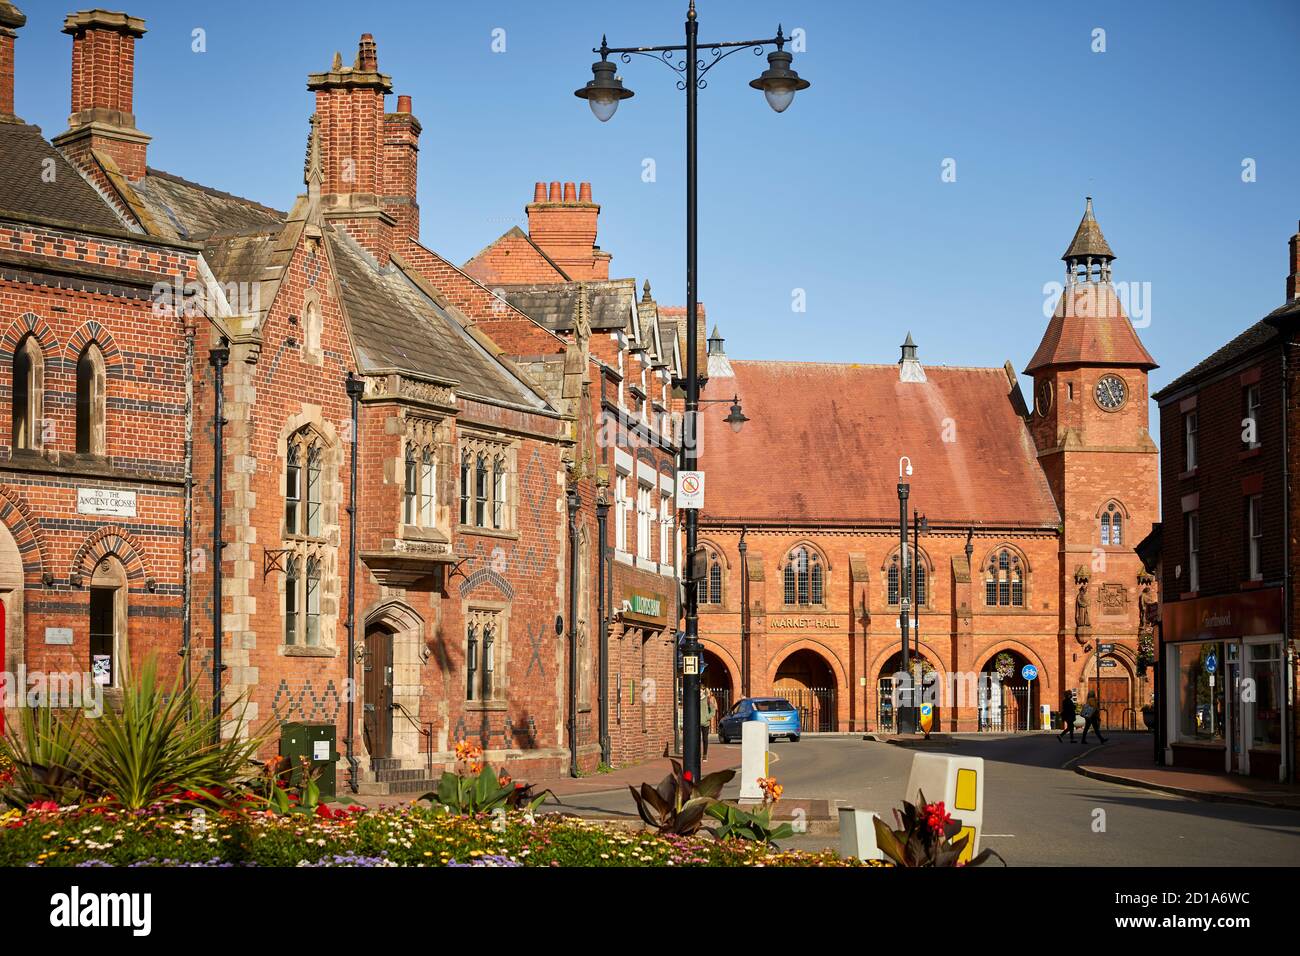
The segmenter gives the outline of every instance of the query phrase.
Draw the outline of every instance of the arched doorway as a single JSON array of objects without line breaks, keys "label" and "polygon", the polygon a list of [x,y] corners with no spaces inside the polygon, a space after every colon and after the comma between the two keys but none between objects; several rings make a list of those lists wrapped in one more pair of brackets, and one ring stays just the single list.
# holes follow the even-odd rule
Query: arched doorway
[{"label": "arched doorway", "polygon": [[1021,675],[1025,665],[1033,663],[1015,648],[1005,648],[991,654],[981,670],[978,692],[978,730],[992,732],[1013,732],[1030,730],[1035,727],[1035,716],[1038,711],[1040,678],[1032,681],[1027,680]]},{"label": "arched doorway", "polygon": [[[895,714],[898,705],[906,706],[913,701],[897,698],[895,692],[895,675],[903,671],[901,650],[891,656],[882,667],[878,675],[876,702],[876,726],[879,731],[891,733],[896,731]],[[936,681],[938,672],[932,661],[922,652],[910,650],[908,671],[912,674],[912,686],[921,690],[921,701],[935,703],[932,731],[941,727],[941,713],[939,705],[939,687]]]},{"label": "arched doorway", "polygon": [[712,727],[715,733],[717,730],[717,722],[728,713],[733,705],[738,699],[728,668],[720,656],[706,648],[702,652],[704,668],[702,679],[703,686],[715,702],[715,716]]},{"label": "arched doorway", "polygon": [[[24,601],[23,594],[24,580],[21,554],[8,527],[0,522],[0,682],[14,678],[5,676],[18,674],[25,659],[23,620]],[[5,716],[4,706],[11,689],[0,684],[0,735],[5,731]],[[16,695],[19,691],[16,685],[12,690]]]},{"label": "arched doorway", "polygon": [[834,672],[824,658],[809,648],[793,651],[778,667],[773,685],[773,694],[788,700],[800,714],[801,725],[803,733],[832,732],[837,729],[837,687]]},{"label": "arched doorway", "polygon": [[1083,686],[1081,690],[1081,704],[1090,695],[1098,695],[1101,725],[1104,730],[1136,730],[1139,726],[1138,707],[1135,702],[1136,681],[1132,665],[1127,656],[1119,653],[1116,645],[1116,652],[1100,657],[1100,680],[1098,680],[1098,662],[1095,655],[1090,657],[1084,673]]}]

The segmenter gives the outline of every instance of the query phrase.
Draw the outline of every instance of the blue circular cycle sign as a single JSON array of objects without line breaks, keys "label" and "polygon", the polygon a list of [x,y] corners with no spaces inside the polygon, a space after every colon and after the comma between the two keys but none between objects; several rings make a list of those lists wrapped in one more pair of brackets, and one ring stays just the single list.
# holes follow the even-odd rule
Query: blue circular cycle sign
[{"label": "blue circular cycle sign", "polygon": [[1032,681],[1036,679],[1038,675],[1037,667],[1031,664],[1027,664],[1022,667],[1021,674],[1022,678],[1028,681]]}]

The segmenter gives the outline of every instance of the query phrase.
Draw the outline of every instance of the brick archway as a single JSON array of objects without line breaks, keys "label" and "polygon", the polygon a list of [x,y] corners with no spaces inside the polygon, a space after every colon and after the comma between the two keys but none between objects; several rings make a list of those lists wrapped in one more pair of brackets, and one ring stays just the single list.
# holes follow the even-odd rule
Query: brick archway
[{"label": "brick archway", "polygon": [[10,488],[0,487],[0,520],[8,529],[14,540],[21,558],[25,587],[34,588],[44,585],[44,576],[49,565],[44,537],[24,499]]},{"label": "brick archway", "polygon": [[811,638],[801,638],[782,647],[771,659],[768,670],[768,683],[774,696],[784,697],[799,711],[803,733],[832,732],[839,728],[841,700],[847,687],[846,675],[839,659],[829,647]]},{"label": "brick archway", "polygon": [[105,526],[92,533],[80,547],[71,565],[71,573],[75,585],[79,581],[83,586],[91,580],[96,568],[104,558],[112,556],[117,558],[125,568],[128,590],[137,591],[147,587],[149,582],[154,580],[152,572],[146,561],[145,552],[128,532],[120,528]]},{"label": "brick archway", "polygon": [[1043,694],[1052,686],[1051,673],[1039,655],[1027,645],[1018,641],[1005,639],[996,642],[978,656],[974,669],[977,673],[981,672],[991,659],[998,653],[1002,651],[1013,651],[1019,654],[1036,667],[1038,672],[1038,680],[1042,682],[1041,686]]},{"label": "brick archway", "polygon": [[79,358],[89,344],[97,344],[103,359],[105,376],[111,378],[121,378],[124,373],[124,363],[120,350],[108,330],[96,321],[90,320],[81,326],[69,340],[64,349],[64,362],[67,367],[74,369]]}]

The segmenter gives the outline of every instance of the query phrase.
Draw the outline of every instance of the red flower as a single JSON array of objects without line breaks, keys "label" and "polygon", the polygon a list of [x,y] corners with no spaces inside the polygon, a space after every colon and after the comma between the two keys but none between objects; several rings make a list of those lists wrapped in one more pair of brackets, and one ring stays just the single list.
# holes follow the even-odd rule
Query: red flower
[{"label": "red flower", "polygon": [[316,816],[326,820],[335,819],[344,813],[332,811],[326,804],[318,804],[315,810]]},{"label": "red flower", "polygon": [[354,804],[347,807],[347,812],[355,814],[365,813],[368,808],[363,805]]},{"label": "red flower", "polygon": [[926,824],[935,835],[942,837],[946,828],[952,821],[951,815],[946,812],[944,803],[941,801],[936,803],[926,805],[922,807],[922,812],[925,817]]},{"label": "red flower", "polygon": [[57,812],[59,809],[59,805],[52,801],[46,800],[31,803],[27,808],[29,811],[42,812]]}]

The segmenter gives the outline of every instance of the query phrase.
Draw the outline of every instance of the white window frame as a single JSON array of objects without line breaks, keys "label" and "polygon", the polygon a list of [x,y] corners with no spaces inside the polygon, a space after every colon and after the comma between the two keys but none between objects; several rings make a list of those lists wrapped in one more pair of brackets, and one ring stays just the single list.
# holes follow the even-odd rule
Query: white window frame
[{"label": "white window frame", "polygon": [[1199,591],[1199,514],[1196,510],[1187,512],[1186,521],[1187,551],[1188,557],[1188,577],[1189,591],[1194,592]]},{"label": "white window frame", "polygon": [[1248,449],[1252,450],[1261,447],[1259,420],[1258,413],[1260,406],[1260,387],[1257,382],[1246,386],[1246,418],[1250,421],[1254,436],[1254,440],[1245,443]]},{"label": "white window frame", "polygon": [[1249,581],[1259,581],[1263,580],[1262,561],[1262,493],[1248,497],[1248,533]]},{"label": "white window frame", "polygon": [[1190,472],[1196,470],[1198,459],[1198,446],[1197,441],[1198,423],[1196,410],[1191,410],[1184,415],[1184,433],[1185,471]]},{"label": "white window frame", "polygon": [[620,471],[616,476],[615,491],[615,527],[616,553],[624,555],[628,553],[627,532],[627,525],[628,499],[627,488],[628,476]]},{"label": "white window frame", "polygon": [[652,523],[651,510],[651,486],[638,481],[636,506],[637,510],[637,530],[636,553],[638,559],[642,561],[649,561],[651,557],[651,527]]}]

